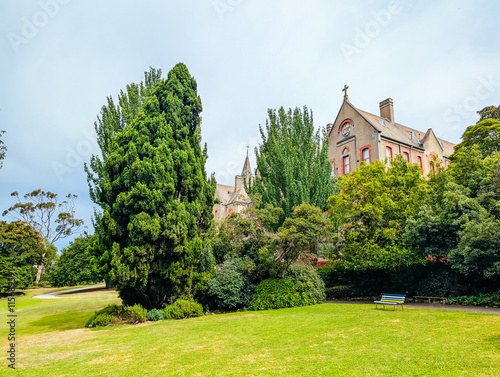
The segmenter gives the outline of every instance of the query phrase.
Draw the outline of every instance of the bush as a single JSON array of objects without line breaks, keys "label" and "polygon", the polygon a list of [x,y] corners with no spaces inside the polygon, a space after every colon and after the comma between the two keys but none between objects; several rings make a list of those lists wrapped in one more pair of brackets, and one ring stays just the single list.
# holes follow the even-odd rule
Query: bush
[{"label": "bush", "polygon": [[124,319],[126,319],[128,323],[145,322],[147,319],[147,311],[146,309],[141,307],[141,306],[137,304],[133,306],[128,306],[124,307]]},{"label": "bush", "polygon": [[347,285],[339,285],[341,286],[329,287],[331,288],[326,288],[326,297],[329,299],[344,299],[352,297],[352,292],[353,294],[351,287]]},{"label": "bush", "polygon": [[326,297],[325,292],[325,284],[316,271],[316,269],[309,265],[299,264],[292,264],[286,274],[298,287],[300,292],[307,292],[312,294],[315,299],[316,303],[320,303],[324,301]]},{"label": "bush", "polygon": [[157,309],[151,309],[147,314],[147,319],[150,321],[156,321],[163,320],[165,319],[165,315],[163,310]]},{"label": "bush", "polygon": [[251,298],[254,286],[249,281],[241,272],[239,268],[241,260],[237,258],[232,258],[226,260],[223,264],[218,265],[214,277],[207,283],[206,298],[208,306],[213,309],[228,310],[232,310],[246,306],[250,303]]},{"label": "bush", "polygon": [[301,292],[298,286],[289,277],[284,279],[268,279],[263,281],[257,286],[256,291],[252,298],[249,310],[261,310],[285,308],[289,307],[310,305],[316,303],[316,299],[311,292]]},{"label": "bush", "polygon": [[437,271],[435,272],[430,272],[428,276],[419,283],[416,290],[416,295],[425,296],[437,296],[441,297],[449,295],[451,293],[454,276],[447,271]]},{"label": "bush", "polygon": [[171,305],[166,306],[163,312],[166,319],[180,319],[194,317],[198,317],[203,315],[203,310],[202,305],[192,300],[184,299],[178,299]]},{"label": "bush", "polygon": [[130,306],[121,306],[113,304],[95,312],[87,322],[85,327],[90,327],[105,326],[111,323],[117,324],[124,323],[130,323],[145,322],[147,319],[147,310],[138,305]]},{"label": "bush", "polygon": [[448,297],[445,303],[450,305],[453,304],[472,306],[481,306],[500,307],[500,292],[494,294],[488,294],[476,296],[470,296]]}]

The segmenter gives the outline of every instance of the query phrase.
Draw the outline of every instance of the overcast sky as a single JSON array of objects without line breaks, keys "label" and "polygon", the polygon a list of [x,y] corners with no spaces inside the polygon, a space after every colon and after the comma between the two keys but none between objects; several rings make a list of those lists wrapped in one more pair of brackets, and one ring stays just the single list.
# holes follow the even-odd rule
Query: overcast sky
[{"label": "overcast sky", "polygon": [[18,191],[23,194],[39,188],[60,194],[77,193],[77,217],[83,218],[91,231],[92,206],[82,164],[98,151],[95,143],[94,122],[108,96],[114,97],[131,82],[140,82],[150,66],[163,69],[164,77],[177,62],[184,62],[197,82],[202,102],[202,136],[208,147],[207,172],[215,171],[219,183],[234,184],[234,175],[240,173],[249,144],[254,166],[253,149],[260,140],[258,127],[265,124],[268,108],[306,106],[313,111],[315,125],[320,128],[334,121],[342,102],[344,84],[349,85],[350,103],[363,110],[378,114],[379,102],[389,97],[394,99],[395,121],[422,131],[433,128],[437,136],[456,143],[467,126],[475,124],[478,118],[476,112],[487,105],[500,105],[500,41],[498,27],[499,1],[437,1],[229,0],[136,1],[58,0],[22,1],[0,0],[0,128],[7,131],[3,138],[8,150],[0,176],[0,211],[14,204],[10,192]]}]

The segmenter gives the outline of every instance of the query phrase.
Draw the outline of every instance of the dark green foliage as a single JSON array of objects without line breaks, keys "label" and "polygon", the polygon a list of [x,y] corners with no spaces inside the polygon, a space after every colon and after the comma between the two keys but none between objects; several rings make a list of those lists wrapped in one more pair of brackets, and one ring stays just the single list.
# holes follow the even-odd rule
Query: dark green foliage
[{"label": "dark green foliage", "polygon": [[418,284],[415,291],[415,295],[423,296],[438,297],[442,297],[447,296],[454,291],[453,284],[455,279],[456,281],[456,276],[452,273],[445,270],[440,270],[432,272],[422,280]]},{"label": "dark green foliage", "polygon": [[494,107],[496,106],[488,106],[476,112],[480,115],[480,121],[487,119],[493,119],[500,120],[500,106]]},{"label": "dark green foliage", "polygon": [[316,299],[311,291],[302,292],[299,286],[292,281],[290,277],[283,279],[269,279],[265,280],[258,285],[250,303],[249,310],[262,310],[286,308],[290,307],[311,305],[317,303]]},{"label": "dark green foliage", "polygon": [[202,305],[192,300],[184,299],[178,299],[171,305],[167,305],[164,310],[165,319],[179,319],[204,316],[203,309]]},{"label": "dark green foliage", "polygon": [[158,309],[151,309],[147,314],[147,319],[150,321],[156,321],[163,320],[165,319],[165,315],[164,310]]},{"label": "dark green foliage", "polygon": [[292,264],[286,272],[286,276],[291,278],[292,280],[297,286],[301,292],[310,292],[316,301],[316,303],[322,303],[325,299],[325,284],[316,271],[316,269],[309,265],[299,264]]},{"label": "dark green foliage", "polygon": [[130,124],[118,132],[111,145],[109,154],[102,168],[102,179],[99,183],[98,202],[103,204],[104,213],[100,222],[111,247],[105,250],[111,255],[112,277],[125,304],[139,303],[146,308],[158,308],[168,301],[192,290],[194,269],[199,262],[202,252],[201,235],[211,227],[214,190],[213,182],[207,181],[205,170],[206,152],[201,149],[200,122],[201,102],[196,92],[196,83],[183,64],[178,64],[169,72],[168,79],[159,81],[144,101],[137,114]]},{"label": "dark green foliage", "polygon": [[500,292],[493,294],[481,294],[477,296],[469,296],[447,297],[446,304],[452,305],[454,304],[472,306],[483,306],[496,307],[500,307]]},{"label": "dark green foliage", "polygon": [[279,225],[281,225],[286,217],[289,217],[294,207],[306,202],[318,207],[323,211],[327,209],[326,199],[336,191],[335,178],[332,173],[332,164],[328,159],[328,139],[325,131],[315,131],[312,114],[305,106],[302,112],[299,108],[286,110],[282,107],[277,111],[269,108],[265,131],[260,127],[262,142],[256,150],[257,166],[261,179],[255,179],[249,190],[250,194],[260,194],[263,204],[271,203],[274,207],[283,209],[283,213],[280,217]]},{"label": "dark green foliage", "polygon": [[116,305],[112,304],[96,312],[90,317],[85,326],[90,327],[105,326],[111,323],[116,324],[127,323],[134,324],[138,322],[145,322],[147,319],[147,310],[143,308],[139,305],[129,306]]},{"label": "dark green foliage", "polygon": [[326,298],[329,299],[345,299],[353,297],[353,293],[352,288],[348,285],[339,285],[341,286],[336,286],[330,287],[325,289]]},{"label": "dark green foliage", "polygon": [[43,240],[37,232],[30,226],[21,221],[17,221],[9,223],[0,220],[0,295],[8,291],[9,277],[12,270],[15,280],[17,289],[25,289],[29,287],[34,283],[36,275],[36,269],[34,265],[41,263],[44,251]]},{"label": "dark green foliage", "polygon": [[317,254],[321,249],[322,244],[331,242],[332,227],[319,208],[307,203],[303,203],[294,207],[290,217],[286,218],[278,234],[280,240],[278,246],[279,252],[276,259],[284,262],[285,268],[292,263],[301,257],[307,254]]},{"label": "dark green foliage", "polygon": [[241,260],[237,258],[229,258],[222,264],[217,266],[214,277],[208,282],[207,287],[205,300],[207,304],[212,310],[216,309],[223,310],[232,310],[246,306],[250,303],[254,287],[250,282],[247,277],[245,277],[240,268]]},{"label": "dark green foliage", "polygon": [[102,280],[92,269],[91,262],[91,256],[87,249],[95,240],[95,235],[85,235],[76,238],[68,247],[64,248],[52,271],[49,276],[49,280],[52,286],[60,287],[61,286],[71,286],[96,283]]}]

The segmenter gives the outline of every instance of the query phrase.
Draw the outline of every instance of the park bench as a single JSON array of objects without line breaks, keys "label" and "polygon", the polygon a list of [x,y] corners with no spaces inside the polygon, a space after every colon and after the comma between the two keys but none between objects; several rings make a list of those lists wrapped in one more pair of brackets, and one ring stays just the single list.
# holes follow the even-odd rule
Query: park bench
[{"label": "park bench", "polygon": [[400,294],[389,294],[383,293],[381,299],[373,302],[376,304],[376,309],[378,304],[382,304],[385,310],[385,305],[391,305],[394,307],[394,311],[397,305],[401,305],[403,311],[403,303],[404,305],[406,295]]},{"label": "park bench", "polygon": [[438,297],[420,296],[413,296],[413,301],[416,302],[421,300],[424,302],[426,301],[430,303],[438,302],[444,304],[445,304],[446,300],[446,298],[444,297]]}]

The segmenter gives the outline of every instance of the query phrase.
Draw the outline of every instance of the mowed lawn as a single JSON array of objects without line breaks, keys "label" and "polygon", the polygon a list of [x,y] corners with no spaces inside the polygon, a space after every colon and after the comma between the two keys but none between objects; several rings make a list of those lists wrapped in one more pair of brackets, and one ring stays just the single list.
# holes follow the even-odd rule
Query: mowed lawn
[{"label": "mowed lawn", "polygon": [[[52,300],[38,300],[31,298],[32,292],[18,299],[17,306],[19,338],[17,342],[18,362],[15,373],[7,368],[7,361],[2,357],[1,375],[38,376],[305,376],[500,376],[500,315],[427,309],[408,308],[404,310],[375,309],[374,305],[352,304],[329,304],[261,312],[244,312],[206,316],[198,318],[92,329],[82,328],[93,311],[111,303],[118,303],[116,292],[82,293]],[[2,298],[0,312],[2,317],[1,338],[2,351],[7,350],[6,328],[7,301]]]}]

